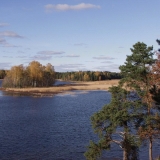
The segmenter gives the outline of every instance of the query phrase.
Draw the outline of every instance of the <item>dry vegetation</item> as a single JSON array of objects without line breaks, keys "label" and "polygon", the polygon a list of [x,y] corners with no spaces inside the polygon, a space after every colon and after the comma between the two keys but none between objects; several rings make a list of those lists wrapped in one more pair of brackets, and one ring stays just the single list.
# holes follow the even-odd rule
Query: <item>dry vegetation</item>
[{"label": "dry vegetation", "polygon": [[69,84],[61,86],[57,86],[42,88],[38,87],[34,88],[8,88],[4,90],[7,92],[17,94],[33,95],[38,96],[52,96],[59,93],[62,93],[73,90],[108,90],[109,87],[114,86],[118,84],[119,80],[106,80],[104,81],[83,82],[74,82],[73,84]]}]

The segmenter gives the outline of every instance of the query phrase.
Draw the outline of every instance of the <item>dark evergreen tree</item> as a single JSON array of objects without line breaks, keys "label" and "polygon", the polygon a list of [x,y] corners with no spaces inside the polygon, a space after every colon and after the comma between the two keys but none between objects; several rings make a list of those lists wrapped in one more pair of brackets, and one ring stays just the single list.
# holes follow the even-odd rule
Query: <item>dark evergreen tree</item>
[{"label": "dark evergreen tree", "polygon": [[111,92],[112,98],[110,103],[102,108],[102,110],[94,114],[91,118],[93,128],[95,132],[99,135],[99,139],[100,139],[98,143],[95,143],[91,141],[89,146],[88,147],[88,151],[85,153],[86,159],[91,160],[96,160],[99,156],[100,158],[102,150],[107,150],[112,149],[112,143],[115,143],[122,148],[123,152],[123,160],[134,160],[138,159],[138,149],[137,142],[132,130],[133,130],[133,124],[135,116],[134,117],[134,112],[131,111],[134,110],[133,103],[133,101],[128,101],[129,92],[124,89],[123,90],[120,86],[116,87],[112,86],[109,91]]},{"label": "dark evergreen tree", "polygon": [[[85,155],[88,160],[96,159],[97,157],[101,155],[101,151],[107,149],[111,149],[111,143],[116,143],[122,147],[124,155],[123,159],[127,160],[134,159],[138,159],[137,152],[138,147],[137,144],[137,140],[141,140],[141,142],[148,141],[149,143],[149,159],[153,160],[152,152],[153,140],[157,138],[160,134],[160,113],[153,97],[154,92],[150,92],[153,88],[153,83],[152,74],[152,65],[156,62],[153,58],[153,47],[147,47],[145,43],[137,42],[131,49],[132,55],[128,56],[124,65],[120,66],[121,74],[123,78],[121,79],[118,87],[111,87],[110,91],[112,95],[112,99],[110,103],[102,108],[102,110],[94,114],[91,119],[93,127],[96,133],[99,133],[100,137],[100,141],[97,143],[91,142]],[[124,134],[120,133],[122,137],[122,141],[113,140],[114,135],[118,133],[117,130],[119,127]]]},{"label": "dark evergreen tree", "polygon": [[6,75],[6,71],[4,70],[0,70],[0,79],[4,79],[4,78]]},{"label": "dark evergreen tree", "polygon": [[[153,158],[152,152],[153,140],[159,135],[159,131],[160,129],[158,123],[159,125],[159,117],[160,117],[158,109],[156,106],[152,97],[153,97],[151,93],[151,89],[153,89],[152,69],[152,65],[156,62],[153,58],[153,47],[147,47],[147,45],[143,43],[137,42],[131,49],[132,53],[133,54],[129,56],[128,55],[124,66],[120,66],[121,73],[124,77],[120,82],[122,85],[128,87],[129,90],[133,90],[137,94],[138,98],[134,101],[138,101],[140,98],[141,105],[139,109],[136,114],[137,114],[137,124],[138,134],[142,141],[142,142],[147,140],[149,143],[149,159],[152,160]],[[138,115],[142,115],[140,117],[138,120]]]}]

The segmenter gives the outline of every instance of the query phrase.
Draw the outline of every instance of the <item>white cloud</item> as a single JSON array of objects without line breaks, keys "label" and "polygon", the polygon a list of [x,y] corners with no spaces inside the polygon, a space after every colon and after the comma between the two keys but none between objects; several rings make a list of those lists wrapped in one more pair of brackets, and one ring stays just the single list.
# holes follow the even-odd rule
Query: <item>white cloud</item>
[{"label": "white cloud", "polygon": [[64,57],[69,57],[73,58],[80,57],[79,55],[68,55]]},{"label": "white cloud", "polygon": [[58,55],[66,53],[62,51],[41,51],[36,54],[47,55]]},{"label": "white cloud", "polygon": [[87,62],[92,62],[92,63],[96,61],[84,61]]},{"label": "white cloud", "polygon": [[[21,47],[19,46],[13,45],[7,42],[5,38],[7,37],[12,38],[24,38],[24,37],[19,35],[16,33],[12,31],[3,31],[1,32],[0,33],[0,45],[2,45],[4,47]],[[3,25],[5,24],[0,24]]]},{"label": "white cloud", "polygon": [[2,38],[0,38],[0,44],[5,44],[6,42],[6,40]]},{"label": "white cloud", "polygon": [[59,65],[59,67],[72,68],[84,66],[83,64],[62,64],[64,65]]},{"label": "white cloud", "polygon": [[25,50],[31,50],[31,48],[25,48]]},{"label": "white cloud", "polygon": [[22,51],[21,52],[20,50],[16,52],[19,53],[24,54],[26,52]]},{"label": "white cloud", "polygon": [[53,5],[55,4],[49,4],[45,5],[46,12],[47,11],[49,11],[50,12],[55,10],[60,11],[74,10],[78,10],[91,9],[95,8],[100,9],[100,6],[99,5],[89,4],[83,3],[82,3],[75,5],[61,4]]},{"label": "white cloud", "polygon": [[93,57],[93,59],[104,60],[111,60],[115,59],[115,58],[104,56],[101,56],[97,57]]},{"label": "white cloud", "polygon": [[27,58],[27,56],[18,56],[15,58],[23,58],[21,59],[26,58]]},{"label": "white cloud", "polygon": [[4,38],[0,38],[0,45],[2,45],[4,47],[19,47],[8,43]]},{"label": "white cloud", "polygon": [[3,37],[10,37],[19,38],[23,38],[23,37],[14,32],[10,31],[2,31],[4,32],[0,32],[0,36]]},{"label": "white cloud", "polygon": [[82,64],[62,64],[64,65],[60,65],[54,66],[56,71],[60,72],[73,71],[85,70],[85,66]]},{"label": "white cloud", "polygon": [[48,56],[50,55],[36,55],[32,57],[29,58],[32,60],[50,60],[52,57],[52,55]]},{"label": "white cloud", "polygon": [[19,46],[13,45],[13,44],[6,43],[2,46],[5,47],[21,47]]},{"label": "white cloud", "polygon": [[119,67],[121,65],[115,64],[110,64],[112,65],[99,66],[95,67],[95,70],[101,71],[105,71],[116,72],[120,72]]},{"label": "white cloud", "polygon": [[81,57],[79,55],[71,54],[72,55],[60,56],[57,57],[61,58],[66,57],[70,58],[74,58]]},{"label": "white cloud", "polygon": [[114,63],[111,61],[102,61],[104,62],[100,62],[103,63]]},{"label": "white cloud", "polygon": [[4,27],[10,25],[7,23],[0,23],[0,27]]},{"label": "white cloud", "polygon": [[5,58],[13,58],[13,56],[2,56]]},{"label": "white cloud", "polygon": [[66,53],[62,51],[41,51],[37,53],[38,54],[34,56],[29,59],[36,60],[49,60],[53,57],[52,56],[56,55],[60,55]]}]

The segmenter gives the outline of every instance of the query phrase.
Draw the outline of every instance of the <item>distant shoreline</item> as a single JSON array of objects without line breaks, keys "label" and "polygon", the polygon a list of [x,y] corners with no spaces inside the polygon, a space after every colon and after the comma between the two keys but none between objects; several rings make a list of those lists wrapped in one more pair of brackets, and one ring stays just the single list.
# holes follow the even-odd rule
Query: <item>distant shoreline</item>
[{"label": "distant shoreline", "polygon": [[41,97],[46,96],[53,96],[60,93],[66,93],[73,90],[106,90],[106,92],[109,88],[109,87],[118,85],[119,80],[106,80],[102,81],[98,81],[86,82],[73,81],[73,83],[71,84],[60,85],[51,87],[47,87],[43,88],[42,87],[30,88],[5,88],[7,89],[2,88],[0,89],[6,92],[7,94],[16,95],[20,95],[37,96]]}]

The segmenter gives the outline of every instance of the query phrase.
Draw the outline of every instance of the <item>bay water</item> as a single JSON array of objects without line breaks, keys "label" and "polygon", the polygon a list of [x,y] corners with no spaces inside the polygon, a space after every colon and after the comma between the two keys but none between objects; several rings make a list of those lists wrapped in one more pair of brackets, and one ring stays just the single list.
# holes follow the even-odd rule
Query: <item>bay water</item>
[{"label": "bay water", "polygon": [[[89,140],[97,140],[97,136],[93,132],[90,121],[90,116],[94,113],[101,109],[104,105],[110,102],[111,96],[109,92],[105,91],[74,91],[64,94],[58,94],[53,97],[43,97],[21,96],[13,96],[7,95],[0,90],[0,159],[3,160],[72,160],[85,160],[85,157],[83,155],[86,150],[86,146],[89,144]],[[122,159],[122,150],[118,146],[114,146],[110,151],[108,151],[102,159],[107,159],[111,160],[116,158],[118,159]],[[148,146],[143,146],[140,150],[140,159],[148,160]],[[155,157],[160,155],[160,142],[156,141],[153,149]]]}]

